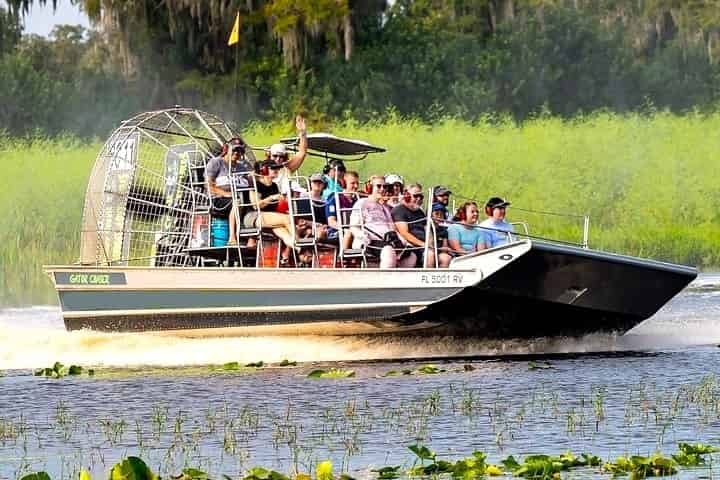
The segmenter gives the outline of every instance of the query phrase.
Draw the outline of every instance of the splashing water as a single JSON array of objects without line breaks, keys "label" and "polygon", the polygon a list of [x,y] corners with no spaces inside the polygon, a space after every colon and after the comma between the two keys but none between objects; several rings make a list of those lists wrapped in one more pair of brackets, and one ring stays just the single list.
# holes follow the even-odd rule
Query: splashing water
[{"label": "splashing water", "polygon": [[193,338],[168,332],[158,333],[106,333],[86,331],[65,332],[59,309],[55,307],[39,307],[0,310],[0,370],[34,368],[50,365],[56,361],[70,364],[116,366],[173,366],[219,364],[232,361],[245,362],[279,362],[285,359],[303,362],[312,361],[367,360],[383,359],[528,354],[575,353],[659,349],[720,342],[720,275],[707,275],[701,277],[655,316],[623,336],[595,334],[576,339],[560,338],[517,341],[452,338],[433,338],[406,336],[366,336],[324,337],[317,336],[257,337],[226,336]]}]

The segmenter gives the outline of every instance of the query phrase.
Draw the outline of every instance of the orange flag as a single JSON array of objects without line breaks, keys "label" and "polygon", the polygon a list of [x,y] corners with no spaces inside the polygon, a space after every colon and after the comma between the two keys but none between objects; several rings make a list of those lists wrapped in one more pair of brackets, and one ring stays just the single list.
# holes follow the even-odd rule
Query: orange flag
[{"label": "orange flag", "polygon": [[228,40],[228,46],[231,46],[239,42],[240,22],[240,16],[238,11],[236,16],[232,31]]}]

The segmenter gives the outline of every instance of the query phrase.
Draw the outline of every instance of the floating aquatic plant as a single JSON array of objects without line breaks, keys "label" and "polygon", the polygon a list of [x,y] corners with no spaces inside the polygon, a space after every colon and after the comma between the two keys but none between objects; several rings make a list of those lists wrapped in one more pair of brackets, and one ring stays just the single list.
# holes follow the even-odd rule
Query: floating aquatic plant
[{"label": "floating aquatic plant", "polygon": [[317,369],[310,372],[307,376],[309,378],[348,378],[356,376],[354,370],[348,370],[332,368],[328,370]]},{"label": "floating aquatic plant", "polygon": [[521,477],[544,480],[548,480],[560,478],[560,472],[579,467],[598,466],[601,464],[599,457],[588,454],[583,454],[579,457],[571,452],[567,452],[558,456],[542,455],[532,455],[525,458],[523,463],[519,463],[512,455],[508,457],[501,462],[505,467],[512,472],[514,476]]},{"label": "floating aquatic plant", "polygon": [[550,369],[555,368],[548,362],[540,363],[532,361],[528,361],[528,370]]},{"label": "floating aquatic plant", "polygon": [[680,442],[678,445],[680,452],[672,455],[672,459],[679,465],[684,466],[696,466],[703,465],[705,462],[703,455],[720,451],[715,447],[698,443],[694,445]]},{"label": "floating aquatic plant", "polygon": [[608,462],[603,465],[603,470],[616,475],[624,475],[629,474],[633,479],[640,478],[668,476],[678,473],[676,468],[677,463],[672,459],[657,453],[648,457],[642,456],[618,457],[615,462]]},{"label": "floating aquatic plant", "polygon": [[23,476],[20,480],[51,480],[49,476],[46,472],[42,471],[41,472],[37,472],[33,473]]},{"label": "floating aquatic plant", "polygon": [[[435,476],[443,474],[450,474],[454,478],[470,479],[480,477],[487,475],[492,476],[501,475],[504,473],[502,469],[496,465],[486,464],[486,455],[482,452],[473,452],[471,457],[452,462],[437,459],[437,454],[426,447],[415,444],[408,447],[416,456],[420,461],[420,466],[414,466],[407,474],[411,476]],[[426,460],[430,460],[428,464],[424,464]]]},{"label": "floating aquatic plant", "polygon": [[400,470],[401,466],[387,466],[380,468],[371,470],[371,472],[378,473],[378,480],[393,480],[400,477],[401,473]]},{"label": "floating aquatic plant", "polygon": [[[34,376],[43,376],[58,379],[67,376],[74,376],[81,375],[84,370],[82,366],[72,365],[66,368],[61,362],[55,362],[52,367],[38,369],[34,371]],[[88,369],[87,373],[90,377],[95,373],[93,369]]]},{"label": "floating aquatic plant", "polygon": [[113,467],[110,472],[109,480],[159,480],[159,477],[153,473],[143,460],[137,457],[130,456],[120,462]]},{"label": "floating aquatic plant", "polygon": [[290,480],[289,477],[276,471],[263,468],[264,467],[255,467],[250,470],[243,480]]}]

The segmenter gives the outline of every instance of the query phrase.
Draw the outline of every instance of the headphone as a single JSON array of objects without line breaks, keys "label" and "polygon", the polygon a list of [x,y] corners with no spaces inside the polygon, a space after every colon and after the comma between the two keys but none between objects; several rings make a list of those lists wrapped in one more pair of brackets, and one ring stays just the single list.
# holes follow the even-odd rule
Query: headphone
[{"label": "headphone", "polygon": [[364,188],[364,192],[369,195],[373,193],[373,188],[371,179],[368,179],[365,183]]},{"label": "headphone", "polygon": [[473,202],[465,202],[460,208],[457,212],[455,216],[458,220],[458,221],[463,222],[467,220],[468,218],[467,212],[467,208],[471,206],[475,206],[477,205]]},{"label": "headphone", "polygon": [[343,167],[342,169],[344,172],[344,164],[341,160],[337,159],[329,159],[325,164],[323,168],[323,174],[328,175],[330,171],[334,168]]},{"label": "headphone", "polygon": [[269,174],[269,167],[268,167],[266,162],[262,162],[260,163],[256,163],[255,165],[255,169],[256,173],[262,176],[268,176]]},{"label": "headphone", "polygon": [[233,146],[233,148],[237,148],[241,154],[245,154],[245,145],[239,137],[233,137],[222,145],[221,154],[222,157],[226,156],[230,148],[230,144],[235,140],[239,142]]}]

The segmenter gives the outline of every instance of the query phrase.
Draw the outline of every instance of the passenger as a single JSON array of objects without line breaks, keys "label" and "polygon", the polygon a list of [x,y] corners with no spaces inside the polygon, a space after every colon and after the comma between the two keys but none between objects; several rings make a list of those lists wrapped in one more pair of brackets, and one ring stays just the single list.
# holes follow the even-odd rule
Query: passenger
[{"label": "passenger", "polygon": [[453,220],[458,223],[451,224],[448,228],[448,240],[450,247],[454,253],[461,255],[472,253],[483,250],[487,248],[487,242],[484,230],[477,225],[479,211],[476,202],[465,202],[458,210]]},{"label": "passenger", "polygon": [[298,232],[300,237],[309,237],[312,233],[312,226],[309,221],[310,207],[312,209],[315,226],[316,240],[323,240],[327,238],[328,230],[326,212],[326,201],[321,197],[326,184],[324,176],[318,172],[310,176],[310,191],[308,201],[302,200],[298,203],[298,210],[307,216],[303,219]]},{"label": "passenger", "polygon": [[245,157],[246,145],[240,138],[234,137],[224,144],[220,156],[214,157],[207,163],[205,173],[208,182],[209,192],[212,199],[212,207],[211,212],[214,217],[229,219],[229,234],[228,245],[237,244],[237,205],[233,202],[231,186],[231,178],[235,178],[237,188],[249,186],[247,177],[237,175],[240,173],[253,171],[253,164]]},{"label": "passenger", "polygon": [[[411,184],[403,195],[401,204],[395,207],[392,211],[392,216],[397,230],[400,236],[411,246],[418,247],[414,252],[418,258],[418,264],[423,265],[422,259],[424,255],[425,245],[427,220],[426,215],[422,208],[424,197],[422,190],[422,186],[418,184]],[[438,263],[440,267],[445,268],[449,266],[451,259],[450,255],[442,251],[438,257]],[[435,267],[435,255],[432,245],[428,250],[427,260],[424,266],[431,267]]]},{"label": "passenger", "polygon": [[449,198],[452,192],[444,186],[436,186],[433,190],[433,218],[437,218],[439,220],[449,220],[450,216],[448,208],[449,202]]},{"label": "passenger", "polygon": [[390,212],[383,203],[382,199],[385,183],[383,176],[375,175],[370,178],[372,192],[367,198],[362,200],[362,204],[357,213],[353,212],[351,216],[351,224],[361,225],[364,231],[362,237],[356,236],[356,242],[359,243],[361,237],[365,244],[368,255],[380,256],[380,268],[393,268],[397,267],[410,268],[416,264],[417,257],[412,251],[406,250],[402,252],[395,251],[405,245],[398,235]]},{"label": "passenger", "polygon": [[[328,240],[338,239],[340,225],[339,227],[338,217],[340,212],[346,213],[348,219],[350,211],[348,209],[352,208],[358,199],[357,194],[359,187],[359,174],[354,171],[348,171],[344,174],[345,188],[342,193],[337,196],[339,203],[335,201],[335,196],[328,198],[326,205],[326,215],[328,226]],[[351,248],[353,236],[349,230],[346,230],[343,235],[343,246],[346,250]],[[343,223],[347,224],[347,220]]]},{"label": "passenger", "polygon": [[266,152],[266,160],[270,160],[283,167],[283,171],[275,178],[275,182],[279,184],[281,193],[288,195],[291,194],[290,175],[301,167],[307,155],[307,143],[306,121],[302,115],[297,115],[295,121],[299,139],[298,150],[294,155],[290,156],[287,149],[286,145],[282,143],[273,144]]},{"label": "passenger", "polygon": [[[279,190],[278,184],[274,180],[278,177],[281,165],[272,160],[265,160],[255,168],[256,176],[257,195],[250,191],[250,201],[258,205],[260,218],[258,224],[258,212],[254,210],[247,213],[244,218],[244,225],[248,228],[262,227],[271,229],[274,234],[284,242],[287,247],[293,248],[295,244],[294,239],[291,234],[290,219],[288,214],[277,212],[278,205],[283,197]],[[284,252],[281,263],[287,264],[289,255]]]},{"label": "passenger", "polygon": [[333,196],[336,193],[341,193],[343,190],[344,178],[346,171],[343,161],[339,159],[331,159],[325,164],[323,171],[326,183],[326,186],[321,197],[326,200]]},{"label": "passenger", "polygon": [[510,233],[514,232],[514,226],[505,220],[506,208],[512,204],[506,201],[502,198],[498,197],[491,197],[485,205],[485,212],[488,218],[479,224],[486,228],[485,233],[488,248],[496,247],[508,243],[512,240]]},{"label": "passenger", "polygon": [[387,203],[391,208],[393,208],[401,203],[400,200],[404,190],[404,181],[403,177],[397,174],[392,173],[385,176],[386,185],[389,185],[392,193]]}]

